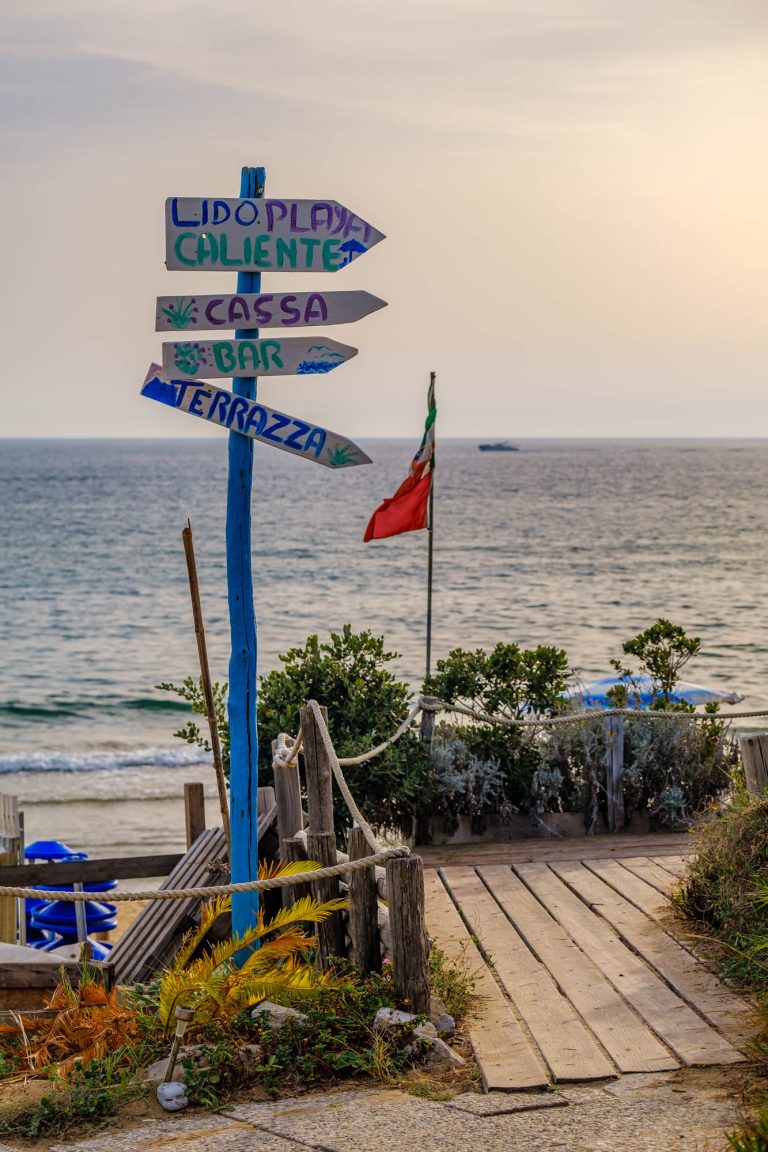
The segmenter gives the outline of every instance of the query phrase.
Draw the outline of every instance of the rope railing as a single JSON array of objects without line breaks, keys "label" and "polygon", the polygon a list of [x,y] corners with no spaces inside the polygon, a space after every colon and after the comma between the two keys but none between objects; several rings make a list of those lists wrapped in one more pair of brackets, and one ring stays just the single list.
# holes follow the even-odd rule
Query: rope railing
[{"label": "rope railing", "polygon": [[[149,900],[168,901],[179,899],[208,899],[242,892],[265,891],[338,876],[364,868],[384,863],[389,859],[409,855],[410,851],[405,845],[381,849],[370,856],[304,872],[258,880],[193,888],[148,890],[124,892],[110,892],[109,902],[124,902]],[[64,890],[57,891],[45,888],[45,901],[64,901],[73,903],[92,900],[93,893]],[[42,890],[34,887],[0,887],[0,895],[5,897],[40,899]]]}]

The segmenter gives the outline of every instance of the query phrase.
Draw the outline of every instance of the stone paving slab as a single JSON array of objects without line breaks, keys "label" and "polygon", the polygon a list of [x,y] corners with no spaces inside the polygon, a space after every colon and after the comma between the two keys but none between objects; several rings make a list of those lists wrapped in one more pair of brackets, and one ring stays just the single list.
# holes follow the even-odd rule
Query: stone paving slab
[{"label": "stone paving slab", "polygon": [[228,1115],[217,1115],[199,1111],[194,1113],[170,1115],[165,1119],[148,1121],[128,1131],[109,1132],[74,1143],[59,1143],[51,1146],[51,1152],[256,1152],[303,1152],[296,1142],[265,1131],[256,1132],[251,1124],[236,1121]]},{"label": "stone paving slab", "polygon": [[572,1089],[565,1093],[570,1107],[481,1116],[458,1112],[456,1108],[393,1091],[358,1092],[348,1101],[343,1093],[302,1102],[300,1106],[265,1112],[263,1105],[237,1107],[233,1115],[258,1127],[260,1136],[265,1130],[321,1152],[460,1152],[475,1146],[486,1152],[604,1152],[701,1152],[724,1147],[723,1131],[735,1127],[738,1120],[737,1106],[724,1090],[702,1091],[664,1084],[653,1092],[628,1093],[620,1100],[601,1089]]}]

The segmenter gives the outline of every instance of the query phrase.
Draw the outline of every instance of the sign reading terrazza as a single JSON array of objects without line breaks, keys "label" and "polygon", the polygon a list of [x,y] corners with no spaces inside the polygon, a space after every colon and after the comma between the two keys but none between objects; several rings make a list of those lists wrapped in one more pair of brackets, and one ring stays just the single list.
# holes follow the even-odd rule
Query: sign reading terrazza
[{"label": "sign reading terrazza", "polygon": [[333,469],[338,469],[371,463],[370,459],[360,447],[346,437],[316,425],[285,414],[253,401],[199,381],[171,380],[158,365],[152,363],[141,390],[142,395],[265,443]]},{"label": "sign reading terrazza", "polygon": [[163,344],[163,367],[166,373],[190,377],[199,375],[205,378],[323,374],[327,373],[358,354],[356,348],[329,339],[319,340],[314,336],[264,339],[222,339],[214,341],[193,341],[167,342]]},{"label": "sign reading terrazza", "polygon": [[155,331],[178,331],[238,328],[285,328],[341,324],[353,322],[385,306],[386,302],[365,291],[270,293],[231,295],[164,296],[157,298]]},{"label": "sign reading terrazza", "polygon": [[169,270],[201,269],[212,270],[261,270],[334,272],[350,263],[385,238],[380,231],[336,201],[190,198],[173,197],[166,200],[166,265]]}]

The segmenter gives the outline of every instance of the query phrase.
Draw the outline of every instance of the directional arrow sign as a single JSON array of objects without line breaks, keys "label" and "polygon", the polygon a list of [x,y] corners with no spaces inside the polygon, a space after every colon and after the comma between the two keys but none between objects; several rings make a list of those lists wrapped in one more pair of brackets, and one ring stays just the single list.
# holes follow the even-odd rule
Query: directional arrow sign
[{"label": "directional arrow sign", "polygon": [[188,198],[173,197],[166,200],[166,267],[173,270],[191,269],[260,271],[266,270],[332,272],[344,267],[384,238],[383,234],[336,201]]},{"label": "directional arrow sign", "polygon": [[338,469],[371,463],[370,459],[357,444],[341,435],[199,381],[171,380],[158,365],[152,363],[141,390],[143,395],[285,451],[333,469]]},{"label": "directional arrow sign", "polygon": [[341,324],[353,322],[385,306],[386,302],[365,291],[343,291],[308,293],[275,293],[228,295],[164,296],[157,298],[155,331],[184,331],[208,329],[287,328]]},{"label": "directional arrow sign", "polygon": [[163,344],[163,369],[173,376],[214,378],[326,373],[358,354],[356,348],[331,340],[308,337],[276,338],[269,339],[167,342]]}]

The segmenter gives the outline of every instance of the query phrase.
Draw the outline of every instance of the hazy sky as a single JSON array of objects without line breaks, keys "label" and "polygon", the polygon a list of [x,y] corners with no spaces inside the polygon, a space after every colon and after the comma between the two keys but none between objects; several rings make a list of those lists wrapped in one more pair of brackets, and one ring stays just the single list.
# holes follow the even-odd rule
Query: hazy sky
[{"label": "hazy sky", "polygon": [[165,196],[237,196],[242,163],[266,165],[268,196],[337,198],[386,233],[387,241],[335,276],[264,276],[264,288],[364,288],[390,301],[388,308],[354,325],[325,332],[360,349],[359,357],[327,377],[266,379],[258,389],[265,402],[351,435],[420,435],[429,369],[438,371],[439,433],[471,436],[768,435],[768,323],[764,314],[768,274],[766,110],[768,106],[768,5],[765,0],[328,0],[261,0],[26,0],[4,9],[2,61],[2,308],[5,348],[0,384],[0,435],[191,436],[224,433],[138,396],[149,361],[160,357],[160,336],[153,332],[156,294],[234,290],[222,273],[167,273],[164,267],[163,208]]}]

